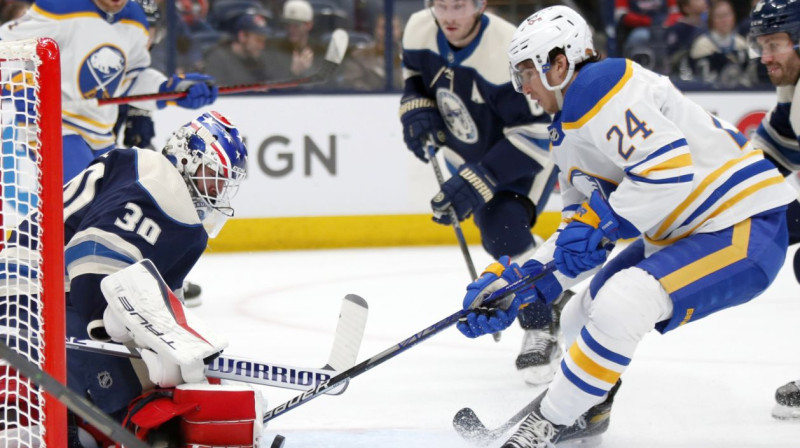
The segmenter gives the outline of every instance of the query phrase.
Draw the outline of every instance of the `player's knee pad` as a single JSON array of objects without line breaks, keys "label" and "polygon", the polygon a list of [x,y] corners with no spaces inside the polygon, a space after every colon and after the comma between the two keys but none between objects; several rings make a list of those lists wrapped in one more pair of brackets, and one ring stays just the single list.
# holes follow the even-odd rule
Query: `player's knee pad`
[{"label": "player's knee pad", "polygon": [[531,229],[535,219],[536,211],[534,206],[528,198],[511,192],[498,192],[493,199],[475,212],[475,222],[481,232],[482,244],[485,249],[493,258],[497,259],[503,255],[507,255],[513,258],[534,246],[534,240]]},{"label": "player's knee pad", "polygon": [[124,424],[140,439],[151,443],[158,442],[181,448],[196,447],[255,447],[263,429],[263,402],[259,391],[249,387],[226,385],[198,384],[184,384],[172,389],[160,389],[144,395],[132,403]]},{"label": "player's knee pad", "polygon": [[597,293],[589,313],[589,322],[598,330],[602,332],[607,336],[618,341],[636,343],[660,321],[667,319],[672,315],[673,305],[669,295],[655,278],[641,269],[634,267],[620,271],[609,279]]}]

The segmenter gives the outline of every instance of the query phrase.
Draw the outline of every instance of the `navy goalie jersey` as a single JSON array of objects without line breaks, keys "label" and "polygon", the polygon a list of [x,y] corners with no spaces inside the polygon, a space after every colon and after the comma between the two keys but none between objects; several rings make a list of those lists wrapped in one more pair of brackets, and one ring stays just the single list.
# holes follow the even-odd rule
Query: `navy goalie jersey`
[{"label": "navy goalie jersey", "polygon": [[480,163],[493,174],[501,185],[521,181],[531,187],[534,175],[545,169],[544,177],[549,177],[553,164],[548,154],[549,142],[547,127],[551,119],[539,106],[514,90],[511,81],[506,50],[515,30],[514,26],[497,16],[487,13],[481,17],[479,35],[465,48],[453,48],[439,29],[430,11],[425,9],[411,16],[405,29],[403,43],[404,96],[428,97],[435,100],[447,128],[445,157],[452,168],[465,163]]},{"label": "navy goalie jersey", "polygon": [[99,279],[147,257],[153,262],[169,287],[174,290],[179,290],[185,277],[205,249],[208,237],[202,226],[183,178],[164,156],[151,150],[133,149],[117,149],[95,160],[84,172],[64,186],[65,262],[68,279],[68,305],[75,306],[82,318],[90,321],[100,319],[105,306],[105,300],[99,288]]}]

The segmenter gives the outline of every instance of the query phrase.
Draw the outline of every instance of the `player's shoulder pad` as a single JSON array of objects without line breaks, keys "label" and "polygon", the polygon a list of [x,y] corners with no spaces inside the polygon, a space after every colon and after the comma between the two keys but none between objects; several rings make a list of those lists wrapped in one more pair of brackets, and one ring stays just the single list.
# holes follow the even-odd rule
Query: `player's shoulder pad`
[{"label": "player's shoulder pad", "polygon": [[95,4],[93,0],[72,0],[68,1],[60,0],[36,0],[32,7],[42,13],[49,15],[54,15],[59,16],[64,15],[83,14],[97,14],[99,9]]},{"label": "player's shoulder pad", "polygon": [[[88,17],[95,16],[106,21],[105,15],[94,2],[93,0],[36,0],[32,8],[41,14],[54,19],[63,19],[77,17]],[[128,22],[136,24],[148,30],[148,24],[146,16],[141,6],[136,1],[128,1],[125,7],[118,13],[114,15],[114,22]]]},{"label": "player's shoulder pad", "polygon": [[438,31],[438,27],[431,12],[426,8],[411,15],[406,24],[403,35],[402,45],[404,50],[426,50],[437,51],[437,43],[436,38]]},{"label": "player's shoulder pad", "polygon": [[612,98],[623,88],[633,74],[633,65],[632,61],[625,59],[612,58],[588,64],[582,68],[569,87],[564,99],[562,114],[562,121],[565,128],[578,127],[594,115]]},{"label": "player's shoulder pad", "polygon": [[472,67],[488,82],[499,85],[511,82],[509,68],[509,63],[507,51],[516,29],[513,25],[502,18],[490,13],[484,13],[484,29],[479,36],[480,40],[475,42],[476,47],[473,53],[461,65]]},{"label": "player's shoulder pad", "polygon": [[185,225],[199,225],[200,221],[185,182],[182,177],[168,159],[158,152],[145,149],[133,149],[136,153],[136,168],[138,182],[153,199],[161,210],[169,217]]}]

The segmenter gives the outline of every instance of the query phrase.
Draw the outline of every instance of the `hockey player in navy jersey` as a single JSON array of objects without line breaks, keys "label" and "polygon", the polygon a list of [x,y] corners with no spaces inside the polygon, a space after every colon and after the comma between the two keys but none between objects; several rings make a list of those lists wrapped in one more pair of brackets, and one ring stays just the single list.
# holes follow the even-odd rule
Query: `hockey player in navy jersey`
[{"label": "hockey player in navy jersey", "polygon": [[[0,26],[0,40],[15,40],[39,37],[50,37],[58,43],[60,50],[62,85],[63,168],[65,182],[81,171],[96,157],[112,149],[115,141],[113,130],[118,111],[116,106],[100,107],[84,100],[163,92],[187,91],[187,96],[178,100],[137,102],[137,107],[153,110],[172,104],[194,109],[214,103],[218,92],[210,76],[191,73],[167,76],[150,67],[150,56],[147,45],[149,29],[145,14],[138,2],[125,0],[36,0],[24,17]],[[20,88],[22,82],[15,82],[15,93],[22,99],[33,96],[33,88]],[[26,108],[23,101],[18,101],[18,121],[25,122]]]},{"label": "hockey player in navy jersey", "polygon": [[[506,66],[506,56],[496,48],[506,47],[515,27],[498,16],[485,12],[486,0],[435,0],[426,2],[426,8],[412,15],[408,21],[403,36],[404,93],[401,101],[400,116],[406,146],[422,161],[427,162],[426,147],[429,138],[442,149],[452,175],[431,202],[436,223],[451,225],[449,211],[451,206],[461,221],[472,215],[480,231],[483,246],[492,257],[510,256],[514,259],[527,259],[535,246],[531,229],[551,193],[556,177],[553,163],[548,153],[547,128],[551,118],[534,104],[514,92]],[[551,305],[535,304],[521,312],[519,321],[525,332],[523,344],[515,364],[529,383],[542,384],[552,379],[560,353]]]},{"label": "hockey player in navy jersey", "polygon": [[[247,150],[237,128],[218,112],[204,113],[175,131],[161,152],[145,149],[115,149],[98,158],[64,186],[64,219],[67,337],[134,344],[140,350],[142,361],[72,350],[67,354],[67,378],[70,389],[87,396],[101,409],[121,421],[135,398],[138,404],[130,408],[129,423],[144,438],[159,426],[187,409],[172,403],[174,389],[159,389],[157,394],[146,393],[156,385],[167,388],[179,386],[180,395],[190,394],[200,407],[206,394],[225,393],[227,389],[192,384],[205,382],[204,368],[228,343],[184,310],[178,298],[185,277],[206,248],[207,239],[215,237],[233,211],[230,202],[246,174]],[[19,235],[12,233],[0,258],[8,251],[23,250],[36,242],[23,237],[31,233],[28,228],[36,225],[34,217],[22,223]],[[78,437],[86,437],[83,425],[71,418],[69,447],[80,447]],[[125,297],[126,308],[122,312],[114,305],[114,294]],[[169,334],[182,328],[191,329],[188,339]],[[172,343],[182,344],[178,359],[170,347]],[[261,417],[253,407],[249,412],[260,426]],[[158,328],[151,333],[140,324],[145,321]],[[164,286],[152,280],[158,276],[163,277]],[[113,292],[109,293],[108,280],[113,278]],[[160,338],[152,338],[152,334],[168,334]],[[235,433],[234,428],[222,428]]]},{"label": "hockey player in navy jersey", "polygon": [[[469,286],[463,307],[470,308],[476,300],[525,275],[547,274],[532,287],[507,298],[499,306],[474,309],[457,328],[470,338],[507,328],[522,303],[553,300],[561,290],[593,275],[590,286],[576,295],[563,309],[561,325],[569,349],[547,391],[533,401],[534,409],[503,447],[510,448],[549,446],[572,439],[583,439],[606,431],[615,392],[640,340],[652,329],[665,333],[726,308],[745,303],[762,293],[776,277],[787,252],[786,205],[797,196],[775,167],[733,126],[715,117],[682,95],[668,79],[625,59],[598,60],[586,20],[566,6],[552,6],[529,16],[517,29],[508,51],[515,86],[555,116],[550,131],[552,154],[559,168],[564,222],[522,267],[503,258]],[[618,239],[635,240],[607,263],[608,253]],[[556,272],[545,271],[545,264],[553,261]]]},{"label": "hockey player in navy jersey", "polygon": [[[764,150],[765,156],[775,164],[784,176],[795,175],[800,169],[800,87],[800,54],[797,49],[800,42],[800,0],[763,0],[756,4],[751,15],[749,42],[752,56],[758,57],[766,67],[768,76],[777,89],[777,104],[764,118],[752,139],[753,146]],[[800,379],[781,386],[776,392],[776,404],[772,413],[774,417],[781,419],[800,419]],[[787,215],[790,245],[800,242],[800,203],[796,200],[789,204]],[[795,277],[800,281],[800,250],[795,252],[793,260]]]}]

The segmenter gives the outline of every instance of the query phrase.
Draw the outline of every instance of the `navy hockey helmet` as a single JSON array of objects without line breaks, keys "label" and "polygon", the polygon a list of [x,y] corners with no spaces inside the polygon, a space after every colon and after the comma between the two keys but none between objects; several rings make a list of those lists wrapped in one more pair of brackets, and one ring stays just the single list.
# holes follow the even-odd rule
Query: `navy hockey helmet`
[{"label": "navy hockey helmet", "polygon": [[216,236],[227,218],[233,216],[233,209],[230,204],[246,174],[247,150],[237,128],[225,117],[214,110],[203,114],[180,128],[169,138],[162,152],[169,159],[183,177],[187,184],[199,216],[210,237]]},{"label": "navy hockey helmet", "polygon": [[751,57],[760,57],[763,50],[757,42],[757,37],[770,34],[787,33],[794,44],[794,49],[797,50],[800,37],[800,0],[761,0],[755,6],[751,14],[751,21],[748,36]]}]

